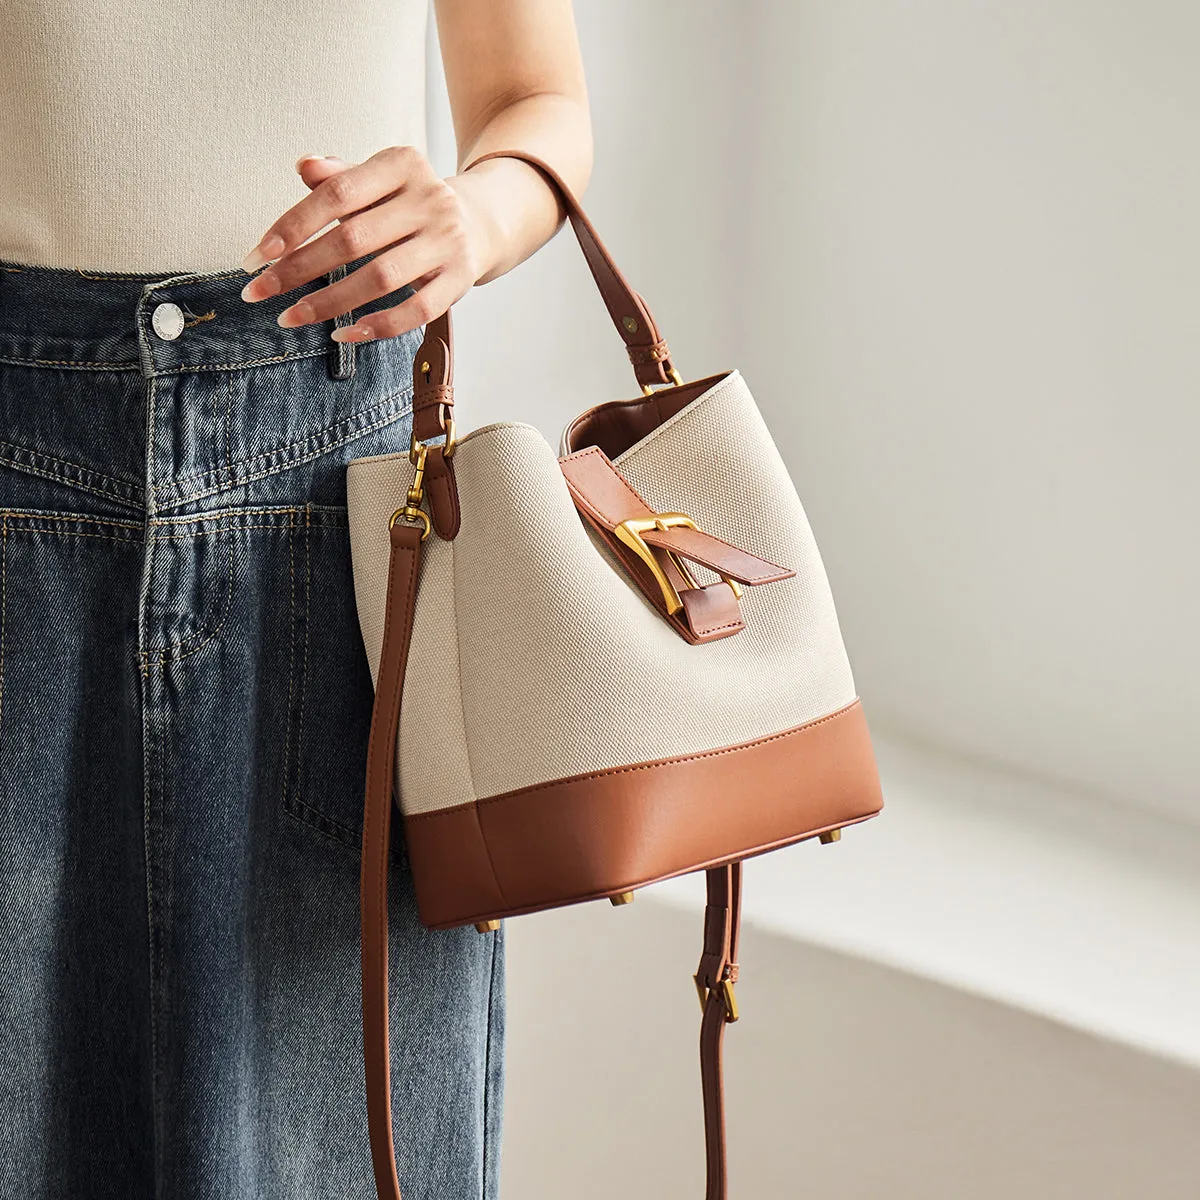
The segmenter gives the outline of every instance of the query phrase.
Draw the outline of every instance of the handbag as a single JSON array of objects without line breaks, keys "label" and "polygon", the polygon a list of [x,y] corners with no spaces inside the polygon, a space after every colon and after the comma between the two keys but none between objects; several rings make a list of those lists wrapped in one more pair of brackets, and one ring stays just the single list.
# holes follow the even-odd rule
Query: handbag
[{"label": "handbag", "polygon": [[497,929],[502,918],[599,898],[626,904],[638,887],[688,872],[706,871],[707,893],[702,953],[694,979],[702,1009],[700,1043],[708,1200],[727,1197],[722,1069],[723,1029],[738,1017],[735,993],[743,859],[806,839],[837,842],[841,829],[877,814],[883,803],[872,747],[819,552],[795,488],[739,370],[684,381],[642,297],[629,286],[569,188],[549,164],[525,150],[496,150],[467,164],[503,155],[531,163],[555,186],[641,386],[641,395],[592,406],[568,423],[556,451],[533,425],[499,421],[458,437],[453,416],[453,345],[449,310],[427,324],[415,358],[411,450],[350,460],[347,485],[355,598],[375,691],[366,770],[361,872],[363,1027],[370,1144],[379,1200],[400,1200],[393,1148],[387,1018],[387,870],[393,796],[400,809],[421,922],[428,928]]}]

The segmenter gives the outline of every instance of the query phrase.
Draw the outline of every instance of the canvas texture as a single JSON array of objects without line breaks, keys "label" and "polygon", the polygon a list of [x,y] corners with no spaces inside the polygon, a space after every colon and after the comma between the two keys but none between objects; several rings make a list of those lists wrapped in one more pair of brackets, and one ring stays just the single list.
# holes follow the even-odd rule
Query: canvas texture
[{"label": "canvas texture", "polygon": [[[463,523],[452,543],[433,535],[426,540],[402,710],[397,761],[398,796],[405,814],[429,812],[573,775],[709,750],[762,738],[822,718],[855,700],[856,692],[823,563],[796,490],[742,375],[735,369],[615,461],[652,509],[689,513],[702,529],[797,573],[791,579],[743,589],[744,631],[716,641],[690,645],[660,615],[576,512],[552,447],[534,426],[515,423],[491,424],[463,437],[454,456]],[[373,679],[380,657],[389,555],[388,519],[403,502],[414,472],[406,453],[354,459],[348,467],[348,500],[356,603]],[[697,567],[700,583],[716,578]]]}]

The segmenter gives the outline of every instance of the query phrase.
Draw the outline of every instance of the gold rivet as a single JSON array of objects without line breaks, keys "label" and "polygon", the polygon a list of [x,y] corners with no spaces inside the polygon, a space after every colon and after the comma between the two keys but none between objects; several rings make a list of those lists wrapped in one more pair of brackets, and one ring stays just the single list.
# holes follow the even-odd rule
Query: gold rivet
[{"label": "gold rivet", "polygon": [[633,333],[637,331],[639,327],[639,324],[636,318],[632,316],[626,316],[622,318],[622,322],[625,328],[628,332]]},{"label": "gold rivet", "polygon": [[423,361],[419,368],[422,373],[428,373],[430,370],[430,365],[428,361]]},{"label": "gold rivet", "polygon": [[497,931],[500,927],[500,920],[490,920],[476,923],[475,928],[480,933],[488,933]]},{"label": "gold rivet", "polygon": [[610,901],[613,906],[620,906],[634,902],[634,892],[625,892],[610,896]]},{"label": "gold rivet", "polygon": [[828,844],[840,841],[841,837],[841,829],[837,828],[820,834],[819,839],[822,844]]}]

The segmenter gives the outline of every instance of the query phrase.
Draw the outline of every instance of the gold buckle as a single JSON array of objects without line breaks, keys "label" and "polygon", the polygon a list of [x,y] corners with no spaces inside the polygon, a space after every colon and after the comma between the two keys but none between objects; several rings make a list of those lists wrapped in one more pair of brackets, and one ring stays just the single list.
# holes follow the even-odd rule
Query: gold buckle
[{"label": "gold buckle", "polygon": [[[668,614],[673,616],[682,609],[683,603],[678,591],[663,570],[648,543],[640,535],[654,528],[664,532],[672,527],[684,526],[699,529],[694,520],[684,513],[664,513],[645,518],[628,519],[619,523],[613,531],[619,540],[634,551],[652,574],[662,593]],[[669,549],[664,551],[692,589],[699,586],[677,554]],[[730,586],[736,599],[742,595],[739,583],[723,573],[718,572],[722,580]]]},{"label": "gold buckle", "polygon": [[[677,369],[671,366],[668,372],[673,381],[672,386],[681,386],[684,381]],[[656,389],[652,385],[646,384],[642,384],[642,388],[644,396],[649,396],[653,394]]]},{"label": "gold buckle", "polygon": [[[731,1023],[739,1019],[733,980],[725,979],[720,981],[717,987],[722,993],[725,1009],[725,1022]],[[694,978],[702,1011],[706,1009],[709,991],[701,981],[698,973]]]}]

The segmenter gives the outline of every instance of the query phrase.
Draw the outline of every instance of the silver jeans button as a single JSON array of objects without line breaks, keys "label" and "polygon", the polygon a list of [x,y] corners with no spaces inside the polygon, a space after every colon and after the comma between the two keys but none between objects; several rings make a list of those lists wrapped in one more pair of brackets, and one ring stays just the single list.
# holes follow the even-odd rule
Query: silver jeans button
[{"label": "silver jeans button", "polygon": [[164,340],[173,340],[179,337],[184,327],[184,318],[182,310],[178,305],[168,302],[157,304],[152,313],[151,323],[156,334]]}]

